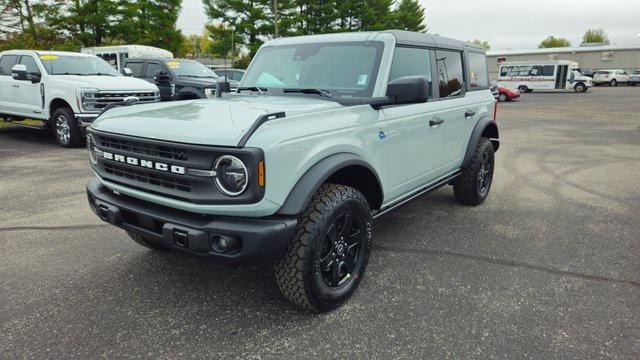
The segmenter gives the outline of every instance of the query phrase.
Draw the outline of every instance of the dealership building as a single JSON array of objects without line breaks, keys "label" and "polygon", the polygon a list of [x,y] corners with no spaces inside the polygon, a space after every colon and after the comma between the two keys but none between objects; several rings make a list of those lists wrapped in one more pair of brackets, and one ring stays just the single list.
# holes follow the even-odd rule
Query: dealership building
[{"label": "dealership building", "polygon": [[527,50],[499,50],[487,52],[489,70],[491,79],[496,79],[498,76],[498,70],[499,64],[503,62],[524,61],[539,61],[562,60],[569,60],[577,62],[581,68],[597,70],[602,69],[621,69],[629,71],[640,69],[640,44],[634,45],[603,45],[557,48],[550,48]]}]

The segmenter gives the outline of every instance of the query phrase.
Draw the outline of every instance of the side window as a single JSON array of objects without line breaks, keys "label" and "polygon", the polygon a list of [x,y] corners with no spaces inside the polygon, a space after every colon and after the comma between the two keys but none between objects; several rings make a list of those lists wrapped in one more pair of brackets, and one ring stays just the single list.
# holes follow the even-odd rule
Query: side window
[{"label": "side window", "polygon": [[153,62],[149,62],[147,65],[146,73],[145,78],[153,78],[157,72],[163,70],[162,66],[158,63]]},{"label": "side window", "polygon": [[542,76],[544,71],[543,70],[543,66],[539,65],[534,65],[531,70],[529,74],[529,76]]},{"label": "side window", "polygon": [[510,66],[502,66],[500,69],[500,75],[501,77],[508,76],[509,72],[510,72],[511,68]]},{"label": "side window", "polygon": [[440,98],[444,98],[458,96],[462,94],[462,86],[464,82],[462,60],[461,53],[452,51],[436,50],[436,59],[438,75],[438,79],[440,94]]},{"label": "side window", "polygon": [[31,56],[23,55],[20,60],[19,64],[25,65],[27,73],[34,75],[36,74],[40,75],[40,71],[35,60]]},{"label": "side window", "polygon": [[238,71],[234,71],[233,74],[232,78],[237,81],[241,81],[243,77],[244,74],[242,72]]},{"label": "side window", "polygon": [[126,63],[125,67],[128,68],[132,71],[132,75],[135,77],[142,77],[143,62],[141,61],[136,61],[134,62],[126,62]]},{"label": "side window", "polygon": [[469,71],[469,85],[470,89],[485,88],[489,86],[487,68],[486,62],[486,58],[484,54],[470,52],[467,53],[468,57]]},{"label": "side window", "polygon": [[542,75],[545,76],[553,76],[554,74],[555,66],[551,65],[544,65],[543,68]]},{"label": "side window", "polygon": [[427,49],[416,48],[396,47],[394,54],[393,61],[389,77],[389,82],[404,76],[424,76],[428,79],[429,85],[429,95],[431,98],[432,90],[432,81],[431,68],[430,51]]},{"label": "side window", "polygon": [[11,71],[13,66],[17,63],[18,57],[18,55],[5,55],[0,58],[0,75],[11,75]]}]

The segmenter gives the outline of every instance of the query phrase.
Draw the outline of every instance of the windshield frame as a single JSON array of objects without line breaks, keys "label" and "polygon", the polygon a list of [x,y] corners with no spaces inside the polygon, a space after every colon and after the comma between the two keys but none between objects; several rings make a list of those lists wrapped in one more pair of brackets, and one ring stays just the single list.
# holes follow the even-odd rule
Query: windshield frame
[{"label": "windshield frame", "polygon": [[354,41],[341,41],[321,42],[299,43],[280,45],[271,45],[265,46],[260,49],[247,69],[238,88],[247,87],[257,87],[257,84],[247,84],[260,56],[265,56],[265,51],[270,51],[273,49],[293,48],[312,45],[329,46],[344,46],[363,45],[370,46],[376,49],[376,58],[373,63],[371,74],[371,78],[366,88],[357,91],[357,95],[349,96],[344,96],[340,90],[326,87],[316,89],[329,92],[333,97],[331,98],[308,92],[286,92],[283,90],[302,90],[309,89],[311,86],[297,86],[299,87],[285,85],[277,87],[261,86],[258,87],[265,89],[264,93],[277,96],[296,96],[315,97],[327,100],[337,101],[341,99],[348,100],[370,99],[374,97],[377,84],[379,79],[382,61],[385,55],[386,42],[378,40],[356,40]]},{"label": "windshield frame", "polygon": [[[46,74],[52,76],[62,76],[66,75],[85,76],[105,76],[94,73],[75,73],[75,71],[69,71],[73,74],[57,73],[54,61],[58,58],[68,58],[87,59],[96,61],[99,64],[103,64],[106,71],[102,71],[101,74],[114,77],[124,76],[103,59],[97,56],[93,56],[69,54],[61,54],[39,53],[37,56],[43,67]],[[52,56],[57,58],[48,60],[42,57],[52,57]]]}]

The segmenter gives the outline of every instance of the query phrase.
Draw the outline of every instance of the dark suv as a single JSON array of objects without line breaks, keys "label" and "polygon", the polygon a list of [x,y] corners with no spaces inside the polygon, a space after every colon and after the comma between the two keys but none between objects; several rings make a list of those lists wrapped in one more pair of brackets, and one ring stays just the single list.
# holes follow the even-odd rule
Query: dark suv
[{"label": "dark suv", "polygon": [[220,77],[200,63],[194,60],[180,59],[153,59],[131,58],[126,60],[124,64],[123,74],[146,80],[157,85],[160,91],[162,101],[197,99],[214,96],[217,85],[217,82],[222,80]]}]

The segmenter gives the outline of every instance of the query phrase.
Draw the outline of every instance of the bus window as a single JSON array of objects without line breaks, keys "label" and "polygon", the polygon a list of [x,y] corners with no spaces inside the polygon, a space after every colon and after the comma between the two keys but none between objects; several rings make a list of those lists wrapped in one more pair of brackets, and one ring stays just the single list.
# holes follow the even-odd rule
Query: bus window
[{"label": "bus window", "polygon": [[112,53],[108,54],[99,54],[97,55],[106,61],[112,66],[117,69],[117,55]]},{"label": "bus window", "polygon": [[543,67],[542,76],[554,76],[555,65],[546,65],[544,66]]},{"label": "bus window", "polygon": [[500,76],[507,76],[510,71],[511,67],[507,66],[502,66],[500,69]]},{"label": "bus window", "polygon": [[518,73],[518,76],[529,76],[530,73],[532,69],[532,66],[521,66]]},{"label": "bus window", "polygon": [[534,65],[531,70],[529,76],[542,76],[543,72],[543,66],[539,65]]}]

